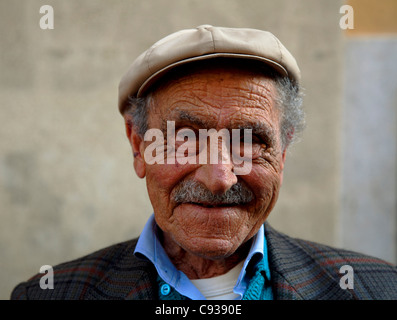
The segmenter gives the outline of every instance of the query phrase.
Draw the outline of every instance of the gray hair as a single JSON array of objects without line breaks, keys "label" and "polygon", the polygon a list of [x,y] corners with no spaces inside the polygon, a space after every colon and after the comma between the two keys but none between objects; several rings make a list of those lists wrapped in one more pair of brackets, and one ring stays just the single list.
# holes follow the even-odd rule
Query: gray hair
[{"label": "gray hair", "polygon": [[303,89],[298,84],[294,83],[287,77],[278,76],[274,80],[276,85],[277,93],[276,103],[281,113],[280,120],[281,134],[281,138],[283,149],[289,146],[294,142],[298,140],[305,127],[305,114],[303,108]]},{"label": "gray hair", "polygon": [[[289,146],[298,139],[305,126],[305,116],[302,105],[303,103],[303,95],[302,90],[299,85],[293,82],[287,77],[276,74],[272,74],[271,76],[276,86],[277,93],[276,104],[281,112],[280,120],[281,134],[281,140],[283,149]],[[140,98],[129,97],[129,101],[128,106],[125,110],[123,115],[126,116],[129,126],[133,126],[137,133],[142,137],[148,129],[148,117],[149,111],[152,106],[152,97],[150,93],[146,97]]]}]

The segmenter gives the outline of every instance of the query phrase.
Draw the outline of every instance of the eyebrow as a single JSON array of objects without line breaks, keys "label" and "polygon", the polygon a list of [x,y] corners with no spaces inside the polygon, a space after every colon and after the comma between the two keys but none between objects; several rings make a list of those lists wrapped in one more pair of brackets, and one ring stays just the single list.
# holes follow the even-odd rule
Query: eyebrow
[{"label": "eyebrow", "polygon": [[198,126],[207,128],[211,127],[210,123],[211,122],[203,119],[201,119],[189,113],[184,111],[180,111],[179,114],[179,119],[182,120],[186,120],[193,124],[197,125]]},{"label": "eyebrow", "polygon": [[[210,128],[211,126],[210,121],[207,121],[199,118],[185,111],[179,111],[177,115],[175,120],[178,121],[182,121],[184,120],[189,122],[190,123],[202,128]],[[169,120],[164,119],[162,120],[161,129],[164,133],[165,132],[167,128],[167,123]]]}]

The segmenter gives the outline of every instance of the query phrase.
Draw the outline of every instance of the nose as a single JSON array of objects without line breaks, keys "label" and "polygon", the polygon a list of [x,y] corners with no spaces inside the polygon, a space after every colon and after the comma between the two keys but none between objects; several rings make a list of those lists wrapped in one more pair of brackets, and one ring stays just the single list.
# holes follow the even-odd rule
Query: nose
[{"label": "nose", "polygon": [[223,194],[231,188],[238,180],[234,172],[234,166],[230,156],[230,151],[227,145],[227,139],[224,139],[219,136],[215,139],[201,152],[200,156],[201,166],[195,171],[195,179],[203,184],[214,194]]},{"label": "nose", "polygon": [[197,169],[195,175],[195,179],[203,184],[214,194],[223,194],[230,189],[233,185],[237,183],[237,176],[233,172],[233,164],[204,164]]}]

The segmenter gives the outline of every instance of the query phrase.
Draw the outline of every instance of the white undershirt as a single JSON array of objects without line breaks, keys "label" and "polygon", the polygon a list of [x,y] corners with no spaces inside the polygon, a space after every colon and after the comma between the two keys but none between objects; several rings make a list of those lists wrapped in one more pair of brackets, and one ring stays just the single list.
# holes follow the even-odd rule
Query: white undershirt
[{"label": "white undershirt", "polygon": [[191,281],[198,289],[204,296],[208,300],[235,300],[241,296],[233,292],[233,289],[236,284],[238,278],[243,266],[244,260],[238,264],[232,269],[225,274],[211,278],[191,280]]}]

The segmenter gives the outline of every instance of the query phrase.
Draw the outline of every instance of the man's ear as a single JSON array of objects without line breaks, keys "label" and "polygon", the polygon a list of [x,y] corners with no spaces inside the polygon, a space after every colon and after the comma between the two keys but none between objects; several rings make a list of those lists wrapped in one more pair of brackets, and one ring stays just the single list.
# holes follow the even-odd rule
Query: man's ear
[{"label": "man's ear", "polygon": [[144,178],[146,174],[146,167],[143,155],[144,153],[144,142],[141,136],[137,133],[128,116],[124,116],[125,124],[126,134],[131,146],[134,158],[134,167],[135,171],[139,178]]},{"label": "man's ear", "polygon": [[284,166],[286,158],[286,152],[287,148],[286,147],[283,151],[281,161],[280,167],[281,171],[280,176],[280,185],[282,185],[283,179]]}]

